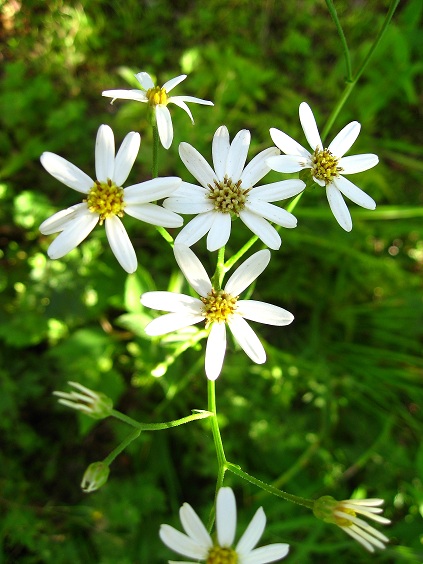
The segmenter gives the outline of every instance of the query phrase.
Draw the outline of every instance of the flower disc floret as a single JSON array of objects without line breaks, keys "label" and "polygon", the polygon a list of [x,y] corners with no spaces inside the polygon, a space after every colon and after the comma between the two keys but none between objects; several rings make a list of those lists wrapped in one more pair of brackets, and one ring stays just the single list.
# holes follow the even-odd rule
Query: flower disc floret
[{"label": "flower disc floret", "polygon": [[329,149],[320,150],[317,146],[311,157],[311,175],[312,177],[322,181],[327,185],[331,183],[333,179],[339,177],[339,173],[343,171],[342,167],[338,167],[339,158],[333,155]]},{"label": "flower disc floret", "polygon": [[244,210],[247,199],[247,196],[251,189],[252,188],[245,189],[241,188],[242,182],[241,178],[237,182],[233,182],[226,174],[222,182],[215,179],[213,185],[209,184],[208,186],[210,191],[207,196],[214,204],[214,209],[222,213],[232,213],[238,216]]},{"label": "flower disc floret", "polygon": [[156,86],[147,90],[146,95],[148,99],[149,105],[153,106],[160,105],[167,105],[168,101],[168,97],[165,87]]},{"label": "flower disc floret", "polygon": [[238,557],[235,551],[229,548],[222,548],[218,546],[214,546],[216,547],[211,548],[207,557],[206,564],[238,564]]},{"label": "flower disc floret", "polygon": [[88,196],[86,200],[89,211],[98,214],[100,218],[100,225],[102,225],[105,219],[114,215],[121,217],[124,215],[123,210],[125,206],[124,199],[124,190],[115,184],[112,180],[108,179],[107,182],[101,182],[96,180],[93,187],[89,191]]},{"label": "flower disc floret", "polygon": [[229,317],[235,312],[238,298],[232,296],[223,290],[216,290],[213,288],[206,297],[202,297],[201,300],[204,304],[204,309],[203,309],[206,320],[206,329],[212,322],[226,322]]}]

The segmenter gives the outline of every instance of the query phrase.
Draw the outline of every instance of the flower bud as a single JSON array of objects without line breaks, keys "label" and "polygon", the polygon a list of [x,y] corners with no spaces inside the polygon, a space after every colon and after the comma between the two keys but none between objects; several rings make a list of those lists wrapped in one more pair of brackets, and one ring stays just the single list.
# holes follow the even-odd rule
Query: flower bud
[{"label": "flower bud", "polygon": [[76,392],[74,390],[70,393],[55,391],[52,393],[60,398],[58,401],[63,405],[82,412],[94,419],[103,419],[111,415],[113,404],[112,399],[102,393],[93,391],[78,383],[74,382],[68,382],[70,386],[76,388]]},{"label": "flower bud", "polygon": [[86,493],[90,493],[99,489],[107,482],[110,470],[108,465],[102,461],[98,461],[90,464],[86,470],[84,474],[82,479],[81,486],[82,490]]}]

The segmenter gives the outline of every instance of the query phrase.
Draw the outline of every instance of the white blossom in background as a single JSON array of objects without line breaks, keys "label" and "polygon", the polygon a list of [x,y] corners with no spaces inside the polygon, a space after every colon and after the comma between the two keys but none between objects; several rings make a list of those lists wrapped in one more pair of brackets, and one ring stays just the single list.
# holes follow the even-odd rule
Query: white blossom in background
[{"label": "white blossom in background", "polygon": [[215,105],[210,101],[191,96],[169,96],[169,92],[187,77],[187,75],[181,75],[168,81],[161,87],[154,84],[149,74],[145,72],[141,72],[135,75],[140,85],[140,89],[122,90],[122,89],[102,91],[103,96],[112,98],[112,103],[117,99],[133,100],[149,104],[155,113],[156,120],[160,141],[165,149],[169,149],[173,140],[173,127],[170,113],[167,105],[172,103],[183,109],[188,115],[194,124],[194,120],[192,114],[186,102],[190,102],[205,105]]},{"label": "white blossom in background", "polygon": [[314,116],[311,109],[307,103],[303,102],[299,108],[300,121],[305,135],[312,151],[307,150],[286,134],[278,129],[270,128],[270,134],[276,146],[285,154],[269,158],[267,162],[271,169],[284,173],[291,173],[306,169],[311,169],[311,175],[317,184],[326,188],[326,194],[331,209],[339,225],[346,231],[352,231],[352,222],[349,210],[343,198],[344,195],[358,205],[367,209],[374,210],[376,206],[375,201],[368,195],[349,180],[343,176],[364,171],[374,167],[380,161],[375,154],[363,154],[344,157],[345,153],[349,150],[359,135],[361,126],[358,122],[354,121],[345,126],[333,140],[328,147],[324,149]]},{"label": "white blossom in background", "polygon": [[139,133],[131,132],[127,134],[116,156],[113,132],[109,126],[101,125],[97,134],[95,153],[96,180],[94,180],[74,165],[58,155],[48,152],[43,153],[40,159],[43,166],[53,177],[74,190],[87,195],[83,202],[70,207],[55,214],[41,224],[39,230],[46,235],[61,232],[48,248],[48,256],[53,259],[59,259],[75,248],[85,239],[98,223],[105,225],[106,234],[113,253],[124,270],[131,274],[137,267],[137,260],[134,248],[120,219],[125,213],[137,219],[155,225],[169,228],[180,227],[184,221],[180,216],[151,202],[167,197],[180,186],[181,179],[176,177],[157,178],[124,188],[122,186],[129,174],[139,150],[141,140]]},{"label": "white blossom in background", "polygon": [[[185,534],[166,524],[161,525],[159,535],[164,544],[177,553],[189,558],[196,562],[238,564],[264,564],[278,561],[285,557],[289,550],[289,544],[277,543],[255,548],[264,531],[266,523],[266,517],[262,507],[258,509],[246,530],[233,549],[237,522],[237,511],[235,497],[231,487],[221,487],[218,493],[216,504],[216,521],[217,539],[215,543],[195,511],[188,503],[184,503],[180,509],[180,518]],[[178,563],[169,561],[169,564],[176,564]],[[188,564],[186,561],[179,564]]]},{"label": "white blossom in background", "polygon": [[295,228],[298,222],[291,213],[270,203],[295,196],[305,188],[304,182],[298,179],[286,180],[262,186],[254,186],[271,170],[266,162],[270,156],[280,155],[276,148],[269,148],[261,152],[244,168],[252,134],[247,130],[241,130],[230,143],[228,128],[220,126],[213,137],[212,152],[214,170],[196,149],[187,143],[181,143],[179,149],[180,156],[187,168],[202,186],[182,182],[180,188],[164,201],[163,206],[175,212],[185,214],[199,214],[181,230],[174,243],[191,246],[207,233],[207,249],[212,252],[222,247],[229,241],[232,218],[236,216],[271,249],[279,249],[282,240],[277,231],[269,222],[270,221],[287,228]]},{"label": "white blossom in background", "polygon": [[171,312],[150,322],[145,329],[146,333],[151,336],[163,335],[195,324],[205,320],[207,326],[211,327],[207,342],[205,360],[205,371],[208,379],[215,380],[221,372],[226,349],[226,324],[228,325],[236,341],[253,362],[260,364],[266,361],[266,353],[260,341],[245,319],[275,326],[282,326],[290,324],[294,318],[292,314],[283,308],[266,303],[252,300],[239,300],[239,295],[264,271],[270,260],[270,252],[266,250],[258,251],[248,259],[231,275],[223,289],[214,289],[202,264],[190,248],[184,245],[175,245],[174,249],[175,257],[185,277],[194,290],[199,294],[200,298],[164,291],[145,292],[141,297],[141,302],[144,306],[163,311]]}]

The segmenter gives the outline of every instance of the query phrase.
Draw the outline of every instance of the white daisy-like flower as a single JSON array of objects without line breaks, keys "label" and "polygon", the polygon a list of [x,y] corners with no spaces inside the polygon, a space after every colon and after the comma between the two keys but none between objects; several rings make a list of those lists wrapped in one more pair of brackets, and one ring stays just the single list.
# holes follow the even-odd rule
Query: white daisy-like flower
[{"label": "white daisy-like flower", "polygon": [[253,362],[260,364],[266,361],[266,353],[259,339],[245,319],[276,326],[290,325],[294,318],[292,314],[281,307],[253,300],[239,300],[239,295],[264,271],[270,260],[270,253],[267,249],[256,252],[239,267],[227,281],[224,289],[214,288],[201,262],[189,247],[182,245],[174,245],[175,257],[185,277],[194,290],[199,294],[200,298],[163,291],[146,292],[141,297],[141,303],[145,306],[158,310],[171,312],[152,321],[144,329],[149,336],[157,336],[190,326],[205,320],[206,327],[211,326],[207,342],[205,358],[205,373],[210,380],[215,380],[221,372],[226,349],[226,324],[228,325],[236,341]]},{"label": "white daisy-like flower", "polygon": [[305,186],[304,182],[296,179],[283,181],[261,186],[255,186],[271,169],[266,163],[269,157],[280,154],[275,147],[259,152],[244,169],[251,138],[249,130],[241,130],[230,144],[228,128],[220,126],[213,137],[212,152],[214,170],[196,149],[187,143],[180,143],[179,151],[182,161],[201,186],[183,182],[180,188],[169,198],[164,201],[164,207],[181,214],[198,214],[181,231],[174,242],[191,246],[207,233],[207,250],[214,251],[225,245],[230,237],[232,217],[236,216],[271,249],[279,249],[282,240],[277,231],[267,220],[288,228],[296,228],[297,220],[291,213],[270,203],[294,196],[301,192]]},{"label": "white daisy-like flower", "polygon": [[331,209],[339,225],[346,231],[352,231],[352,222],[349,210],[343,198],[344,195],[361,207],[372,210],[376,207],[375,201],[368,195],[349,180],[342,175],[363,172],[373,167],[380,161],[375,154],[363,154],[344,157],[345,153],[349,150],[359,135],[361,126],[358,122],[354,121],[345,126],[325,149],[323,146],[315,119],[311,109],[307,103],[303,102],[299,108],[300,121],[305,135],[313,152],[308,151],[285,133],[275,128],[270,128],[270,134],[276,146],[286,154],[269,158],[267,162],[271,169],[279,172],[288,173],[297,172],[304,169],[311,169],[311,175],[317,184],[326,188],[326,194]]},{"label": "white daisy-like flower", "polygon": [[107,90],[102,92],[103,96],[113,98],[112,103],[117,99],[121,99],[132,100],[147,103],[152,107],[155,113],[159,136],[162,144],[165,149],[169,149],[172,143],[173,137],[173,127],[170,113],[167,107],[168,104],[172,103],[183,109],[189,116],[193,124],[194,122],[192,114],[186,102],[190,102],[205,105],[213,106],[214,104],[210,101],[191,96],[169,96],[169,92],[187,77],[187,75],[181,75],[169,80],[161,87],[154,84],[149,74],[144,71],[134,75],[140,84],[140,89],[122,90]]},{"label": "white daisy-like flower", "polygon": [[180,216],[151,202],[167,197],[181,185],[181,179],[176,177],[157,178],[124,188],[122,186],[129,174],[139,150],[141,140],[139,133],[131,132],[127,134],[116,156],[113,132],[109,126],[101,125],[97,134],[95,153],[96,180],[94,180],[70,162],[53,153],[47,152],[43,153],[40,159],[44,168],[59,181],[76,191],[87,195],[83,202],[56,213],[40,225],[40,232],[46,235],[61,232],[48,248],[48,256],[53,259],[61,258],[81,243],[99,222],[105,224],[106,234],[112,250],[121,266],[130,274],[137,269],[137,260],[134,248],[120,219],[124,213],[151,224],[169,228],[180,227],[184,221]]},{"label": "white daisy-like flower", "polygon": [[[284,543],[276,543],[258,548],[254,548],[263,534],[266,523],[266,518],[263,508],[259,508],[242,536],[233,549],[237,522],[237,512],[235,496],[231,488],[227,487],[221,487],[218,493],[216,503],[216,521],[217,539],[215,543],[195,511],[188,503],[184,503],[180,509],[180,518],[185,534],[166,524],[161,525],[159,535],[164,544],[177,553],[189,558],[209,564],[264,564],[278,561],[285,557],[289,550],[289,545]],[[180,562],[169,561],[169,564],[191,564],[187,561]]]},{"label": "white daisy-like flower", "polygon": [[386,536],[376,529],[368,524],[365,520],[357,515],[360,515],[384,525],[390,524],[390,520],[380,515],[383,510],[380,506],[384,503],[383,499],[372,498],[368,499],[354,499],[339,501],[330,496],[324,496],[315,501],[314,513],[317,517],[327,522],[335,524],[341,528],[355,540],[370,552],[374,552],[375,548],[384,549],[389,540]]}]

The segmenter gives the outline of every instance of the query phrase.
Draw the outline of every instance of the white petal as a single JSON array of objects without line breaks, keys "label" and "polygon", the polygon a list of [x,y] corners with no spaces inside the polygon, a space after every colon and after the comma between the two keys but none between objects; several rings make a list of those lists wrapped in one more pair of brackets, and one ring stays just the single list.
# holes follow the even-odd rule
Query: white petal
[{"label": "white petal", "polygon": [[371,154],[361,154],[352,156],[344,157],[339,161],[339,165],[343,170],[343,174],[349,174],[358,173],[369,169],[377,165],[379,161],[377,155]]},{"label": "white petal", "polygon": [[167,93],[169,92],[180,83],[188,76],[184,74],[171,79],[165,83],[164,82],[163,87]]},{"label": "white petal", "polygon": [[231,230],[231,218],[230,214],[226,213],[214,212],[214,219],[207,236],[207,250],[211,252],[215,251],[226,245],[229,239]]},{"label": "white petal", "polygon": [[198,323],[204,319],[204,316],[187,313],[178,313],[168,313],[150,322],[145,328],[145,334],[152,336],[157,336],[166,334]]},{"label": "white petal", "polygon": [[131,170],[140,148],[141,138],[138,132],[130,132],[125,137],[116,156],[113,180],[117,186],[122,186],[126,180]]},{"label": "white petal", "polygon": [[214,106],[214,103],[210,101],[191,96],[173,96],[168,99],[168,102],[172,102],[174,103],[175,98],[180,101],[187,102],[198,103],[196,104]]},{"label": "white petal", "polygon": [[120,219],[116,216],[111,216],[105,220],[105,227],[106,233],[111,249],[119,263],[126,272],[133,273],[137,268],[137,260],[134,248],[124,227]]},{"label": "white petal", "polygon": [[367,209],[373,210],[376,208],[376,204],[374,200],[362,190],[346,178],[341,176],[333,180],[333,182],[338,189],[342,192],[342,194],[358,205]]},{"label": "white petal", "polygon": [[235,339],[244,351],[254,363],[263,364],[266,360],[266,353],[258,337],[245,320],[239,315],[233,315],[228,320],[229,327]]},{"label": "white petal", "polygon": [[85,215],[87,211],[87,203],[80,203],[58,212],[54,214],[40,225],[39,229],[42,234],[48,235],[62,231],[68,227],[79,215]]},{"label": "white petal", "polygon": [[180,509],[179,515],[183,527],[188,536],[197,542],[201,546],[205,548],[214,546],[211,538],[205,527],[195,511],[193,509],[188,503],[184,503]]},{"label": "white petal", "polygon": [[336,187],[333,183],[332,183],[327,186],[326,191],[327,198],[331,209],[334,216],[337,221],[342,228],[348,232],[352,230],[352,222],[349,210],[344,200],[340,191]]},{"label": "white petal", "polygon": [[188,246],[178,244],[174,244],[174,250],[175,258],[186,279],[196,292],[203,297],[206,297],[212,288],[211,282],[203,265],[194,253]]},{"label": "white petal", "polygon": [[254,213],[246,209],[244,209],[240,214],[240,218],[248,228],[260,238],[265,245],[274,250],[278,250],[281,244],[281,239],[278,233],[273,226],[270,225],[265,219]]},{"label": "white petal", "polygon": [[183,221],[182,217],[173,212],[155,204],[147,203],[145,204],[130,204],[125,207],[125,212],[129,215],[137,219],[153,225],[160,226],[167,228],[175,228],[183,226]]},{"label": "white petal", "polygon": [[282,543],[273,544],[261,547],[254,550],[249,554],[244,557],[240,560],[239,564],[258,564],[256,563],[265,564],[275,562],[283,558],[288,554],[289,550],[289,545]]},{"label": "white petal", "polygon": [[115,99],[134,100],[132,101],[146,102],[148,101],[145,92],[138,90],[130,89],[132,90],[117,89],[115,90],[111,90],[103,91],[101,96],[112,98],[112,104]]},{"label": "white petal", "polygon": [[247,130],[242,130],[237,133],[231,144],[226,164],[226,175],[235,182],[239,180],[245,164],[251,139],[251,133]]},{"label": "white petal", "polygon": [[243,264],[238,267],[228,280],[225,286],[225,291],[233,296],[237,296],[249,286],[266,268],[270,261],[271,253],[267,249],[256,252],[243,263]]},{"label": "white petal", "polygon": [[161,525],[159,533],[162,542],[172,550],[184,556],[198,560],[203,560],[207,558],[208,551],[210,547],[200,545],[194,540],[170,526],[168,525]]},{"label": "white petal", "polygon": [[280,155],[280,151],[275,146],[262,151],[254,157],[244,169],[241,175],[242,185],[244,189],[254,186],[258,182],[271,170],[267,163],[267,158]]},{"label": "white petal", "polygon": [[181,184],[181,179],[177,177],[164,177],[162,178],[156,178],[130,186],[124,189],[124,200],[126,204],[141,204],[156,201],[169,196],[177,190]]},{"label": "white petal", "polygon": [[347,125],[340,131],[329,145],[328,150],[334,155],[339,158],[343,156],[351,147],[354,143],[358,136],[360,132],[361,126],[359,122],[353,121]]},{"label": "white petal", "polygon": [[45,152],[41,155],[40,159],[42,166],[55,178],[67,186],[79,192],[86,194],[94,186],[94,181],[87,175],[77,167],[65,159],[51,152]]},{"label": "white petal", "polygon": [[371,543],[370,543],[366,540],[362,538],[361,534],[357,533],[357,531],[353,530],[351,526],[347,527],[342,527],[342,530],[349,534],[352,538],[358,542],[365,548],[370,552],[374,553],[374,548]]},{"label": "white petal", "polygon": [[322,143],[315,119],[312,111],[310,107],[307,103],[304,102],[300,104],[299,111],[300,121],[305,135],[310,146],[314,150],[318,147],[321,151],[323,148]]},{"label": "white petal", "polygon": [[226,171],[226,163],[228,156],[230,147],[229,134],[228,130],[226,126],[220,126],[214,135],[212,145],[212,152],[213,164],[216,175],[219,181],[223,181]]},{"label": "white petal", "polygon": [[166,199],[163,203],[164,207],[178,213],[187,214],[195,214],[204,213],[210,211],[214,209],[214,205],[211,200],[207,199],[203,196],[196,195],[198,197],[194,199],[190,199],[183,197],[171,197]]},{"label": "white petal", "polygon": [[222,547],[231,547],[234,540],[237,520],[236,501],[232,488],[226,487],[220,488],[217,496],[216,509],[216,525],[218,544]]},{"label": "white petal", "polygon": [[277,326],[284,326],[290,324],[294,320],[294,316],[288,311],[278,306],[277,306],[263,302],[252,300],[239,300],[237,303],[237,312],[243,317],[249,320],[259,322],[265,324]]},{"label": "white petal", "polygon": [[193,123],[194,123],[194,119],[190,110],[186,103],[178,97],[172,97],[168,99],[168,103],[173,103],[185,111],[188,115]]},{"label": "white petal", "polygon": [[210,212],[202,213],[191,220],[179,233],[175,240],[175,245],[180,244],[188,246],[192,245],[202,238],[210,229],[213,223],[215,214],[217,212],[211,211]]},{"label": "white petal", "polygon": [[99,127],[96,140],[95,153],[95,164],[97,180],[101,182],[107,182],[108,179],[113,179],[114,172],[115,152],[115,145],[113,131],[108,125],[103,124]]},{"label": "white petal", "polygon": [[198,299],[184,294],[162,291],[153,291],[151,292],[147,292],[142,295],[140,300],[142,305],[153,309],[175,313],[182,312],[193,314],[200,314],[203,306],[202,302]]},{"label": "white petal", "polygon": [[221,372],[226,350],[226,327],[225,323],[219,323],[215,322],[212,326],[207,342],[205,358],[205,369],[206,375],[209,380],[216,380]]},{"label": "white petal", "polygon": [[62,257],[79,245],[88,235],[92,231],[99,220],[99,216],[90,212],[88,210],[83,214],[79,214],[77,218],[66,226],[66,227],[56,238],[52,243],[47,251],[50,258],[53,259],[58,259]]},{"label": "white petal", "polygon": [[205,197],[209,193],[209,189],[204,187],[183,181],[178,188],[177,191],[172,194],[173,197],[193,199],[197,199],[199,195]]},{"label": "white petal", "polygon": [[295,228],[297,225],[297,220],[294,215],[284,209],[269,203],[251,198],[246,207],[246,209],[255,214],[286,228]]},{"label": "white petal", "polygon": [[150,76],[147,72],[140,72],[135,75],[135,76],[138,81],[144,90],[148,90],[152,88],[155,86]]},{"label": "white petal", "polygon": [[158,131],[161,143],[165,149],[169,149],[172,143],[173,137],[173,127],[170,113],[167,107],[163,105],[157,105],[155,108],[156,119]]},{"label": "white petal", "polygon": [[193,147],[187,143],[183,142],[179,144],[179,153],[182,160],[189,171],[200,183],[205,188],[207,188],[209,184],[213,185],[216,175],[210,166],[200,153]]},{"label": "white petal", "polygon": [[267,161],[268,166],[273,170],[284,173],[290,173],[297,172],[305,168],[311,168],[310,162],[308,157],[285,155],[270,157]]},{"label": "white petal", "polygon": [[297,142],[289,136],[283,132],[275,128],[270,128],[270,135],[272,139],[275,144],[281,151],[287,155],[298,156],[304,158],[308,158],[310,155],[309,151],[303,147]]},{"label": "white petal", "polygon": [[254,187],[249,194],[249,199],[259,199],[263,201],[271,202],[283,200],[289,198],[298,194],[304,190],[306,185],[302,180],[291,179],[289,180],[284,180],[266,185]]},{"label": "white petal", "polygon": [[242,536],[236,546],[236,552],[242,555],[248,554],[256,545],[260,539],[264,531],[266,523],[266,517],[262,507],[260,507],[256,512],[253,518]]}]

